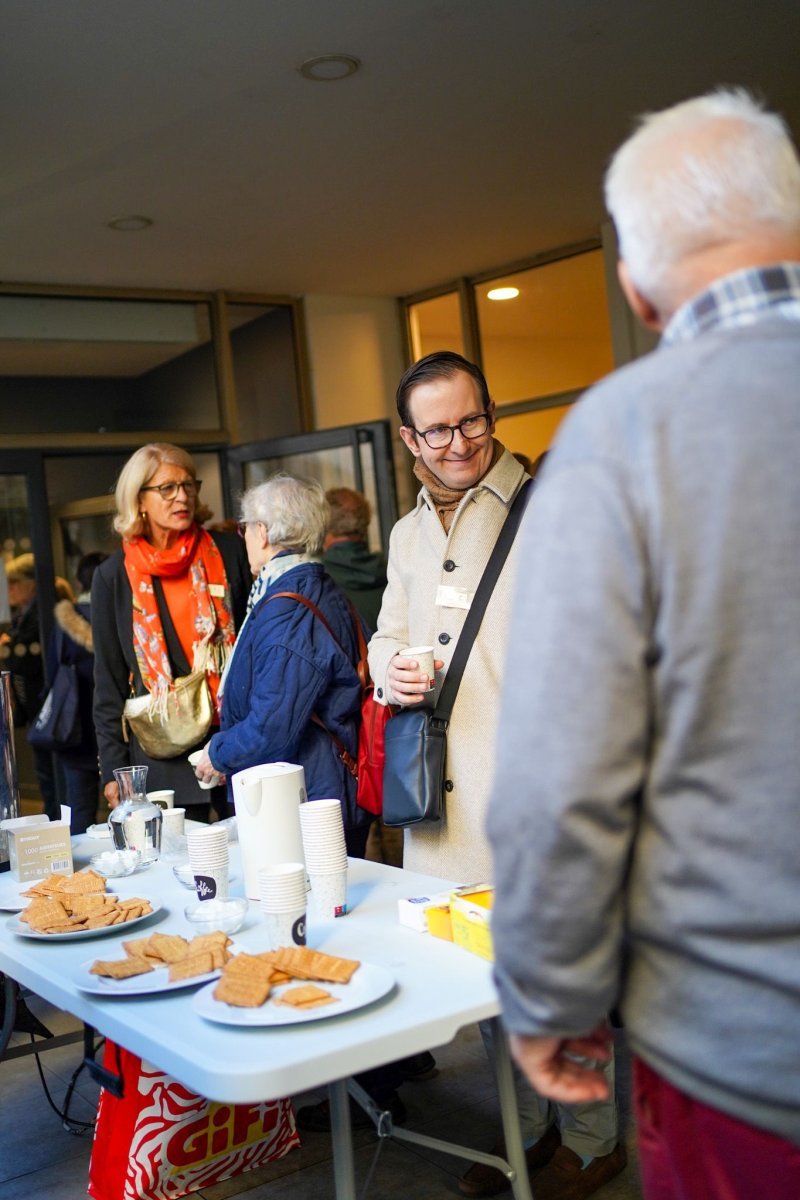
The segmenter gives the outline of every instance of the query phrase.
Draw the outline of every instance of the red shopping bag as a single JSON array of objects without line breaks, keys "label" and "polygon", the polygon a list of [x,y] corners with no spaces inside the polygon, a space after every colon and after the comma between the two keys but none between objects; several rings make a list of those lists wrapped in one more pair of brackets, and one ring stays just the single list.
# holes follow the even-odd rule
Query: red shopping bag
[{"label": "red shopping bag", "polygon": [[97,1200],[172,1200],[282,1157],[300,1143],[289,1099],[249,1104],[216,1104],[190,1091],[167,1074],[147,1064],[137,1056],[106,1041],[104,1067],[123,1075],[124,1093],[121,1099],[103,1088],[100,1097],[90,1167],[88,1193]]}]

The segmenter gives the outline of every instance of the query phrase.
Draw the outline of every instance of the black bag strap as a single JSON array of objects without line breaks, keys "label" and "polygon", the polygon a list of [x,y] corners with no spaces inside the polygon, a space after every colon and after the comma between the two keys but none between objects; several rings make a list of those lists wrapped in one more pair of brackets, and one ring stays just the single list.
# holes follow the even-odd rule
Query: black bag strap
[{"label": "black bag strap", "polygon": [[161,619],[164,636],[174,678],[185,675],[190,674],[192,669],[182,645],[167,604],[161,580],[158,576],[152,576],[153,587],[157,605]]},{"label": "black bag strap", "polygon": [[475,593],[465,622],[461,632],[431,720],[445,724],[449,722],[466,663],[479,630],[490,598],[512,545],[527,504],[531,491],[532,479],[526,479],[521,486],[512,504]]}]

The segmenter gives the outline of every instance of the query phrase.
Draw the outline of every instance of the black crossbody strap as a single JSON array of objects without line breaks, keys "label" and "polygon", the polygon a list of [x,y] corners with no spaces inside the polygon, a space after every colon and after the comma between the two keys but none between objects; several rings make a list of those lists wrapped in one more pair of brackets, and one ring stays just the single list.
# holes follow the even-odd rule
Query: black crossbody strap
[{"label": "black crossbody strap", "polygon": [[532,480],[527,479],[520,488],[512,504],[475,593],[464,625],[458,640],[433,716],[438,721],[449,722],[466,663],[479,630],[490,598],[512,545],[530,495]]}]

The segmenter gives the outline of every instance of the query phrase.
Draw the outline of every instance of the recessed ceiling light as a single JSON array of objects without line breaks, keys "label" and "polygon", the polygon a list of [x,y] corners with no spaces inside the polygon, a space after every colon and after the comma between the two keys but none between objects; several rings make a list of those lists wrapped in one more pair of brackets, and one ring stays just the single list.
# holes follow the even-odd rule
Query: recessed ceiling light
[{"label": "recessed ceiling light", "polygon": [[141,231],[150,227],[153,225],[153,220],[147,217],[138,215],[125,216],[113,220],[108,223],[108,227],[114,231],[125,232],[132,232]]},{"label": "recessed ceiling light", "polygon": [[354,74],[361,66],[360,60],[353,56],[337,54],[329,54],[315,57],[307,60],[301,64],[298,70],[303,77],[314,81],[331,82],[346,78]]},{"label": "recessed ceiling light", "polygon": [[519,289],[515,287],[499,287],[491,290],[487,293],[487,298],[496,301],[509,300],[515,298],[519,295]]}]

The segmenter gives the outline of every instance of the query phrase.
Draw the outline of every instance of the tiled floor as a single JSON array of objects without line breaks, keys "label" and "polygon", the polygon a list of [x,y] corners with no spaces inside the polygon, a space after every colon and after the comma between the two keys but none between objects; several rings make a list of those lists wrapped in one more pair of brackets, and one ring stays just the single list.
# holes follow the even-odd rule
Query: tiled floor
[{"label": "tiled floor", "polygon": [[[86,1192],[91,1144],[91,1135],[78,1137],[64,1130],[58,1117],[47,1105],[33,1057],[0,1063],[0,1200],[83,1200]],[[440,1072],[428,1081],[404,1085],[402,1095],[408,1111],[408,1127],[488,1149],[499,1127],[497,1099],[477,1028],[467,1028],[449,1045],[435,1051]],[[376,1199],[402,1197],[406,1200],[451,1200],[457,1194],[456,1180],[467,1165],[458,1159],[392,1141],[379,1142],[369,1130],[354,1133],[357,1184],[362,1187],[378,1150],[378,1158],[368,1194]],[[324,1134],[304,1134],[301,1148],[280,1161],[197,1194],[205,1200],[226,1200],[238,1196],[253,1200],[334,1200],[330,1138]],[[624,1173],[597,1194],[603,1200],[640,1200],[633,1136],[628,1115],[627,1060],[624,1045],[619,1045],[617,1073],[629,1164]],[[82,1057],[81,1044],[42,1053],[40,1058],[48,1085],[57,1103],[62,1101],[72,1074]],[[97,1089],[81,1074],[70,1116],[90,1120]],[[33,998],[29,1005],[55,1033],[77,1027],[73,1021]],[[299,1104],[317,1097],[302,1097]]]}]

